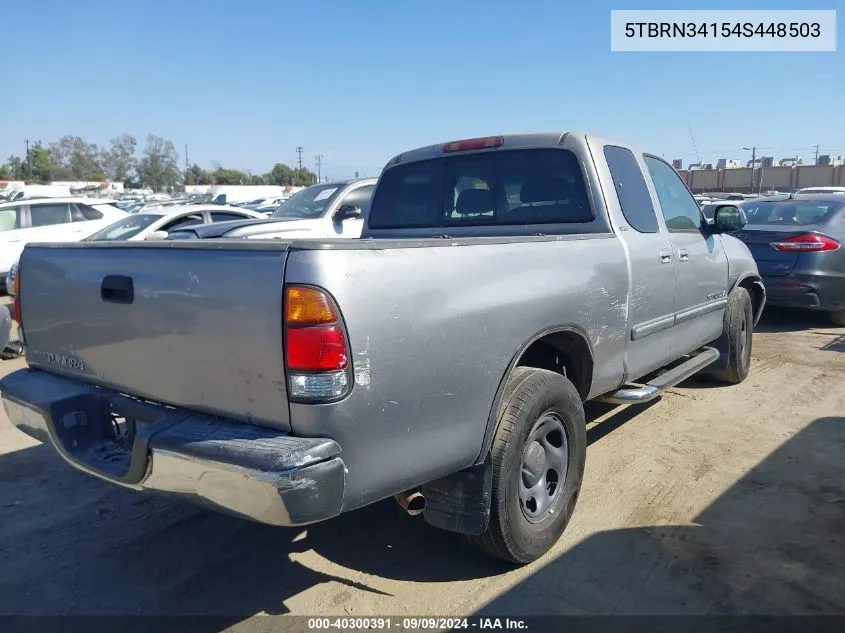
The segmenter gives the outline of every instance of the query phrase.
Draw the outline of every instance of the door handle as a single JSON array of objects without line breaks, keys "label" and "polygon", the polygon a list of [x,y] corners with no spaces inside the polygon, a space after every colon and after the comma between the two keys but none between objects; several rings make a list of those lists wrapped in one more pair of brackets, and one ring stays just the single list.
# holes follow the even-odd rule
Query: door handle
[{"label": "door handle", "polygon": [[661,263],[670,263],[672,258],[671,252],[667,250],[664,249],[660,251],[660,259]]},{"label": "door handle", "polygon": [[679,249],[679,260],[683,262],[688,260],[689,259],[688,252],[686,249]]},{"label": "door handle", "polygon": [[101,285],[101,299],[105,302],[109,302],[119,304],[132,304],[134,301],[134,283],[131,277],[119,275],[109,275],[104,278]]}]

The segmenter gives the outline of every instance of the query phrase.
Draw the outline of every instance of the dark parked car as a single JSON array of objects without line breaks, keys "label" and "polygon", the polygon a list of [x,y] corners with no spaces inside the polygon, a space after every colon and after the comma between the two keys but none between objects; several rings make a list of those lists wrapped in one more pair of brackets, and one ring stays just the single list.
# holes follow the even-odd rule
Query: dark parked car
[{"label": "dark parked car", "polygon": [[827,311],[835,325],[845,325],[845,250],[841,247],[845,238],[845,198],[840,194],[797,196],[785,200],[758,199],[741,203],[749,222],[736,236],[747,244],[756,261],[767,288],[767,304]]}]

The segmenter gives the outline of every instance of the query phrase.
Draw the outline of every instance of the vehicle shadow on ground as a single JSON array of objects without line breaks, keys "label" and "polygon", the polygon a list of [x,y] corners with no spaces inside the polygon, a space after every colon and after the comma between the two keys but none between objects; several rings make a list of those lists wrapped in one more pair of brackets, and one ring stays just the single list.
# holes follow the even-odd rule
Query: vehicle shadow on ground
[{"label": "vehicle shadow on ground", "polygon": [[[0,614],[165,614],[218,615],[233,623],[260,612],[278,614],[290,612],[284,601],[328,582],[377,595],[390,595],[379,587],[379,578],[417,582],[441,582],[486,578],[513,569],[469,547],[462,536],[430,527],[419,517],[408,517],[392,499],[305,528],[287,529],[260,525],[185,504],[121,489],[78,472],[60,461],[51,448],[41,445],[0,456],[0,529],[0,542],[20,544],[2,555],[7,572],[0,576]],[[588,430],[588,439],[592,444],[635,417],[648,407],[625,407],[612,414],[613,405],[589,405],[588,422],[604,415],[601,422]],[[334,591],[335,602],[325,605],[335,612],[353,592]],[[303,562],[299,557],[311,550],[322,560]],[[220,622],[209,623],[209,630],[220,628]]]},{"label": "vehicle shadow on ground", "polygon": [[760,320],[754,328],[754,333],[774,333],[797,332],[818,328],[825,329],[836,329],[825,312],[777,307],[766,307]]},{"label": "vehicle shadow on ground", "polygon": [[[481,615],[816,615],[845,613],[845,482],[842,476],[842,456],[845,452],[845,417],[819,418],[761,462],[697,516],[692,525],[654,525],[609,531],[591,536],[479,610]],[[645,518],[650,523],[661,523],[660,515]]]}]

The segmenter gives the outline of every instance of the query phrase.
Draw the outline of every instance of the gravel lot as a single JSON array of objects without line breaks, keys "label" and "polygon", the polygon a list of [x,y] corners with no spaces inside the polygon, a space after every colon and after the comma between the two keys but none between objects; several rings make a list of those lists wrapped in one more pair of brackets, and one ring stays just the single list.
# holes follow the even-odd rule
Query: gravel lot
[{"label": "gravel lot", "polygon": [[[280,529],[257,525],[185,505],[123,490],[85,476],[62,463],[52,450],[21,434],[0,414],[0,614],[219,614],[242,630],[261,628],[260,620],[245,621],[257,613],[336,614],[635,614],[845,614],[845,329],[830,327],[822,316],[769,310],[755,335],[752,373],[743,385],[722,388],[693,379],[647,407],[590,407],[589,447],[584,487],[573,521],[553,552],[530,567],[513,570],[498,565],[463,545],[461,537],[429,528],[420,518],[406,517],[392,500],[306,529]],[[23,366],[23,360],[0,361],[0,375]]]}]

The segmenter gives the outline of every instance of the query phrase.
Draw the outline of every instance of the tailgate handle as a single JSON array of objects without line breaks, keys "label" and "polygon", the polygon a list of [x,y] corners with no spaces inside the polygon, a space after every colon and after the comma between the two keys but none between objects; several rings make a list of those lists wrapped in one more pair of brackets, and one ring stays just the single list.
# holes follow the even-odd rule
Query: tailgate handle
[{"label": "tailgate handle", "polygon": [[103,301],[120,304],[132,304],[134,300],[134,284],[131,277],[119,275],[109,275],[104,278],[101,285],[101,297]]}]

